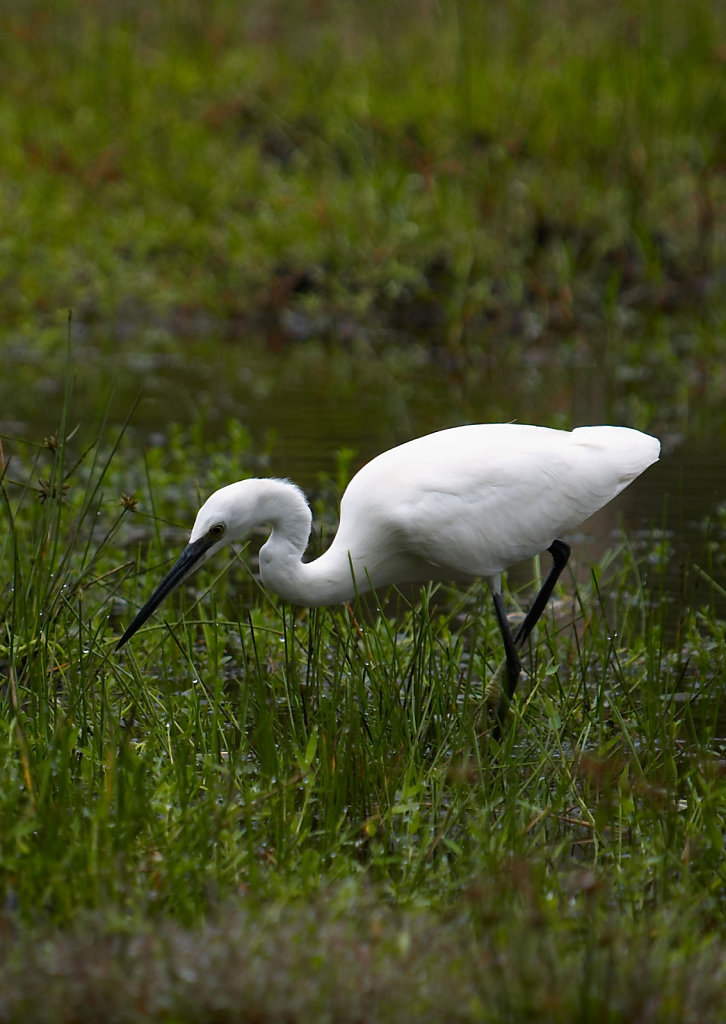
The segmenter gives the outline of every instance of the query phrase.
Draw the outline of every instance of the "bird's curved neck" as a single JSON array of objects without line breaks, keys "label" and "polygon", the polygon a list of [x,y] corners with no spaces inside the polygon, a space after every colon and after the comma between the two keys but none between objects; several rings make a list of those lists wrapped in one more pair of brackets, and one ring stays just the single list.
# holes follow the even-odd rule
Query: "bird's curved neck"
[{"label": "bird's curved neck", "polygon": [[260,574],[263,584],[291,603],[309,606],[317,606],[344,602],[355,597],[355,588],[347,551],[339,552],[335,544],[319,558],[307,563],[301,561],[309,539],[312,520],[310,509],[302,492],[294,485],[286,481],[267,480],[268,486],[258,496],[258,521],[270,523],[271,534],[259,553]]}]

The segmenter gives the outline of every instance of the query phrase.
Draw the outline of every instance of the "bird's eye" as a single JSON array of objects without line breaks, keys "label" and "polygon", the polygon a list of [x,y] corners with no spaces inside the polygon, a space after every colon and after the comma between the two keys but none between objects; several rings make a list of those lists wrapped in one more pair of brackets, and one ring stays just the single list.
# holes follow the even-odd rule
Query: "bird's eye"
[{"label": "bird's eye", "polygon": [[221,538],[225,532],[225,524],[220,522],[215,524],[210,527],[209,531],[209,535],[214,538],[217,539]]}]

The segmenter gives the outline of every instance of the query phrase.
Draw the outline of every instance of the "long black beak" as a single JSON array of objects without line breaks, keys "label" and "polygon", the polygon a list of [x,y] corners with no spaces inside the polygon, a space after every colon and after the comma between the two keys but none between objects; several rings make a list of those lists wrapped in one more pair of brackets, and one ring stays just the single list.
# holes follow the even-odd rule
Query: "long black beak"
[{"label": "long black beak", "polygon": [[129,625],[116,645],[116,652],[122,647],[148,619],[164,599],[170,593],[188,576],[197,568],[206,552],[216,540],[207,535],[187,545],[176,562],[159,584]]}]

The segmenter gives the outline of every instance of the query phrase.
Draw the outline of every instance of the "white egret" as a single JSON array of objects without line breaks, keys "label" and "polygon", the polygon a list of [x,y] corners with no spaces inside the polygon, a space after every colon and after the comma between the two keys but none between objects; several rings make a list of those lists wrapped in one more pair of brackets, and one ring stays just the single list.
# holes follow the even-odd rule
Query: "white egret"
[{"label": "white egret", "polygon": [[[225,486],[211,495],[198,512],[187,547],[124,632],[116,649],[126,643],[170,592],[225,544],[243,539],[255,526],[268,525],[272,531],[258,554],[262,583],[293,604],[316,606],[347,602],[360,593],[390,585],[431,581],[467,581],[480,576],[489,582],[506,654],[509,699],[514,692],[521,668],[518,652],[538,620],[569,557],[570,547],[560,538],[605,505],[660,457],[660,443],[656,438],[633,429],[613,426],[580,427],[571,432],[515,423],[458,426],[409,441],[374,458],[353,477],[341,500],[339,530],[326,552],[312,561],[302,562],[313,520],[304,493],[289,481],[277,479],[247,479]],[[546,550],[551,553],[554,565],[514,637],[508,625],[501,592],[501,574],[508,566]]]}]

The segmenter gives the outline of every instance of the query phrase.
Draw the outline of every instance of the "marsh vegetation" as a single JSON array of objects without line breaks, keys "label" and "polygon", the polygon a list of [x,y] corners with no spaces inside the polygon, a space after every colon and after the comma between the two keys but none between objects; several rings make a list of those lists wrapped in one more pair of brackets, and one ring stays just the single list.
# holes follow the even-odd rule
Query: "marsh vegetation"
[{"label": "marsh vegetation", "polygon": [[[4,1020],[721,1021],[726,986],[724,491],[726,116],[722,12],[705,1],[574,4],[376,3],[42,4],[24,0],[2,15],[0,322],[2,438],[0,713],[0,1017]],[[119,657],[112,651],[120,632],[183,541],[200,499],[230,479],[272,472],[296,478],[312,496],[317,547],[333,534],[338,496],[359,462],[398,440],[455,422],[514,418],[557,426],[622,421],[664,438],[665,460],[588,536],[575,538],[577,560],[528,651],[524,689],[500,748],[491,745],[480,698],[502,655],[486,589],[433,588],[310,613],[280,604],[253,579],[255,544],[197,576]],[[512,575],[511,602],[526,605],[537,566]]]}]

